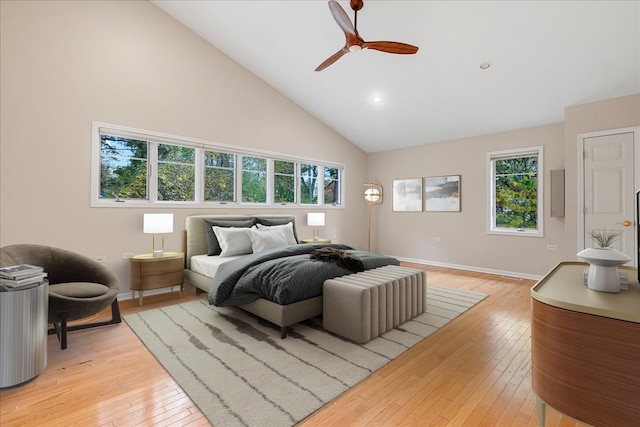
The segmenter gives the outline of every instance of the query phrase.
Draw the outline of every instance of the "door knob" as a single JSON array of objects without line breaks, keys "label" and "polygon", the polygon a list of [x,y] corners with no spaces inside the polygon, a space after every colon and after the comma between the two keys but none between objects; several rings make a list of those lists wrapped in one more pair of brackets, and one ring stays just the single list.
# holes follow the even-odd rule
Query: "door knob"
[{"label": "door knob", "polygon": [[626,221],[619,222],[616,224],[620,224],[626,227],[631,226],[632,224],[632,222],[628,220],[624,220]]}]

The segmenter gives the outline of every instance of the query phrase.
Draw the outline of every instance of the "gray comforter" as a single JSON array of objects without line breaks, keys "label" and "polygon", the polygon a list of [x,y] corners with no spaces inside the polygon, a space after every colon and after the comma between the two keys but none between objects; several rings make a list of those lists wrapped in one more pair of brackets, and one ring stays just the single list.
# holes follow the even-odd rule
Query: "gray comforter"
[{"label": "gray comforter", "polygon": [[310,255],[316,248],[329,247],[345,250],[361,259],[365,269],[370,269],[388,265],[398,265],[399,261],[394,258],[369,252],[356,250],[349,246],[340,244],[303,244],[274,249],[248,255],[220,265],[213,281],[208,297],[210,305],[223,306],[246,304],[261,297],[283,305],[322,295],[323,281],[352,273],[354,272],[333,263],[311,259]]}]

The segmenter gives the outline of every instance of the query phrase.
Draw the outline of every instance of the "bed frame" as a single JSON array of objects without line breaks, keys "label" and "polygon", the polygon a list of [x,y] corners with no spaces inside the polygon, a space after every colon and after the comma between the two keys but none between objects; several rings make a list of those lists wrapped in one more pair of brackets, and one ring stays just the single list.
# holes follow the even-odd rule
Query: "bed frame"
[{"label": "bed frame", "polygon": [[[204,220],[246,220],[256,217],[279,219],[292,219],[295,226],[295,216],[278,214],[242,215],[227,214],[229,215],[217,214],[219,215],[195,215],[186,217],[185,222],[184,250],[185,254],[185,266],[184,275],[185,281],[200,290],[208,293],[213,279],[190,270],[190,261],[192,256],[206,254],[208,249],[207,245],[206,232]],[[321,315],[323,305],[322,296],[312,298],[287,305],[281,305],[262,298],[247,304],[237,306],[280,327],[281,338],[286,338],[287,326]]]}]

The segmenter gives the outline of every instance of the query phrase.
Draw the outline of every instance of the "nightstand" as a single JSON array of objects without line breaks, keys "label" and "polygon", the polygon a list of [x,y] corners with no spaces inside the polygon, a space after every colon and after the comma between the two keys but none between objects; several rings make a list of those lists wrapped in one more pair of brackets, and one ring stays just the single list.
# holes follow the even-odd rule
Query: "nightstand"
[{"label": "nightstand", "polygon": [[302,239],[301,238],[300,243],[331,243],[331,240],[329,239],[323,238],[319,238],[315,240],[312,238],[305,238],[307,239]]},{"label": "nightstand", "polygon": [[184,267],[184,253],[180,252],[166,252],[160,257],[154,257],[153,254],[143,254],[135,255],[130,258],[130,288],[132,292],[132,297],[135,297],[135,291],[139,292],[139,304],[143,305],[143,291],[169,287],[179,286],[180,296],[182,298]]}]

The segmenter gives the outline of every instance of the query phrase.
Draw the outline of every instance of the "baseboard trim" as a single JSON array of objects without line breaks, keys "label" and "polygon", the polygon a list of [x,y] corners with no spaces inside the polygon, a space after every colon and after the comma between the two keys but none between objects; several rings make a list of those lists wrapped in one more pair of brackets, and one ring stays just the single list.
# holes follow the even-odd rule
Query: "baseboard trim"
[{"label": "baseboard trim", "polygon": [[[470,271],[490,274],[507,278],[527,279],[539,281],[545,276],[532,275],[523,273],[508,271],[490,269],[454,264],[433,261],[395,256],[398,260],[418,264],[449,268],[460,270]],[[144,293],[145,297],[153,295],[171,292],[171,288],[163,288],[161,289],[149,290]],[[132,292],[131,291],[124,293],[119,293],[117,298],[119,301],[132,299]]]},{"label": "baseboard trim", "polygon": [[412,263],[442,267],[490,274],[509,278],[528,279],[537,281],[543,278],[545,276],[534,275],[516,272],[490,269],[456,264],[445,263],[434,261],[393,256],[399,260]]}]

